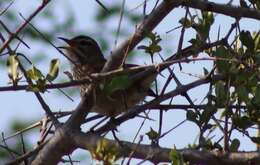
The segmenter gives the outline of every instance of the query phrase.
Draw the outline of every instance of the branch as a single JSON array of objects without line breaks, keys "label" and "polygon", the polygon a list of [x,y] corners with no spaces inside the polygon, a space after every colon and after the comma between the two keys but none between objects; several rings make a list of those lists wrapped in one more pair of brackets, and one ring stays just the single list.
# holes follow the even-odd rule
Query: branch
[{"label": "branch", "polygon": [[[79,131],[81,123],[84,123],[86,115],[93,104],[93,98],[91,94],[82,98],[81,102],[73,113],[63,126],[58,128],[55,132],[54,136],[50,140],[46,145],[38,154],[34,160],[32,164],[43,164],[47,162],[50,164],[57,164],[63,155],[68,154],[78,147],[74,144],[79,145],[77,141],[71,139],[75,139],[73,131]],[[122,63],[124,58],[145,36],[146,32],[152,31],[172,9],[182,4],[184,1],[175,1],[165,0],[149,15],[148,15],[138,27],[134,34],[119,46],[116,50],[112,51],[113,52],[102,70],[102,74],[106,75],[108,71],[111,71],[118,68]],[[155,99],[142,107],[146,108],[144,106],[153,105],[157,104],[162,101],[187,91],[190,89],[200,85],[205,84],[213,80],[209,78],[205,78],[207,79],[202,79],[176,89],[166,94],[159,98]],[[99,128],[94,132],[101,134],[114,128],[118,125],[144,111],[140,108],[134,108],[132,110],[111,122],[109,122],[104,126]],[[213,47],[224,42],[221,40],[214,43],[205,45],[202,47],[195,50],[192,46],[177,53],[177,54],[182,53],[182,57],[186,57],[191,55],[195,52],[199,52],[203,50],[208,47]],[[174,55],[173,57],[167,60],[167,62],[175,59]],[[90,143],[91,138],[84,142],[86,143]],[[217,76],[215,80],[223,78]],[[208,155],[205,155],[204,159],[206,159]],[[196,152],[201,152],[199,151],[193,151]],[[147,153],[147,149],[145,153]],[[194,157],[196,158],[196,154]],[[198,2],[202,3],[201,1]],[[167,158],[168,160],[168,153]]]},{"label": "branch", "polygon": [[[34,94],[38,100],[42,107],[45,112],[52,121],[54,125],[56,128],[60,126],[60,122],[58,120],[53,114],[49,106],[44,100],[40,93],[38,92],[34,92]],[[25,78],[29,85],[32,85],[33,83],[31,79],[29,78],[23,65],[19,62],[19,67],[25,77]]]},{"label": "branch", "polygon": [[204,84],[206,84],[212,81],[215,81],[223,79],[225,77],[218,75],[214,75],[216,76],[209,78],[200,79],[191,83],[182,86],[177,88],[176,89],[158,97],[147,103],[142,106],[136,106],[121,116],[116,119],[112,121],[110,121],[105,125],[99,128],[94,132],[98,134],[100,134],[99,135],[105,132],[112,130],[117,126],[126,121],[132,118],[145,111],[150,106],[157,105],[161,102],[173,97],[179,95],[188,91],[189,90]]},{"label": "branch", "polygon": [[[156,110],[160,109],[164,110],[177,109],[205,109],[209,106],[207,104],[199,105],[194,105],[178,104],[171,105],[165,104],[160,104],[158,105],[151,105],[146,108],[148,109],[152,109],[150,110],[154,109]],[[241,105],[230,105],[226,107],[234,109],[238,109],[236,108],[244,109],[248,107]],[[218,108],[225,108],[224,106],[212,105],[210,106],[214,106]]]},{"label": "branch", "polygon": [[144,20],[138,27],[134,34],[122,43],[117,49],[112,51],[113,52],[109,58],[102,71],[105,72],[116,69],[121,65],[126,54],[127,54],[145,37],[145,33],[153,30],[172,9],[181,5],[198,9],[205,11],[211,11],[219,13],[233,17],[238,19],[239,18],[244,17],[248,18],[252,18],[260,20],[260,12],[256,10],[252,9],[237,7],[226,5],[218,4],[211,2],[204,1],[198,0],[191,0],[187,1],[179,0],[172,1],[168,0],[164,0],[148,17],[144,19]]},{"label": "branch", "polygon": [[18,157],[14,160],[7,163],[5,164],[8,165],[16,165],[21,162],[34,155],[41,150],[48,141],[48,140],[38,146],[34,149],[33,150],[26,153]]},{"label": "branch", "polygon": [[68,127],[64,126],[62,126],[57,128],[54,135],[47,143],[39,152],[34,159],[31,164],[34,165],[56,165],[61,160],[62,156],[68,154],[72,152],[75,148],[71,141],[69,140],[70,135],[68,132]]},{"label": "branch", "polygon": [[19,27],[17,29],[14,33],[10,35],[8,39],[5,41],[0,49],[0,55],[3,51],[16,36],[18,36],[18,35],[27,25],[37,14],[41,12],[44,8],[51,0],[43,0],[41,5],[28,17],[27,21],[26,21]]},{"label": "branch", "polygon": [[[46,163],[51,164],[57,164],[63,155],[67,154],[75,149],[71,143],[70,138],[68,141],[68,137],[70,134],[70,130],[76,130],[80,129],[80,125],[85,122],[85,118],[93,104],[93,98],[91,94],[82,98],[81,102],[78,106],[75,111],[66,122],[62,127],[60,127],[56,130],[54,135],[42,150],[38,154],[32,163],[37,165]],[[163,1],[160,6],[156,9],[143,21],[134,35],[120,45],[118,49],[115,49],[102,70],[104,72],[110,71],[118,68],[121,64],[124,58],[124,55],[133,49],[144,37],[144,32],[148,32],[152,30],[155,26],[159,24],[164,17],[175,7],[180,4],[174,2],[172,3],[167,1]],[[69,145],[64,145],[67,141]],[[29,21],[31,19],[26,19]]]},{"label": "branch", "polygon": [[164,0],[158,7],[143,20],[137,28],[133,35],[126,40],[121,44],[119,45],[117,49],[113,50],[111,55],[110,56],[103,69],[102,68],[102,72],[105,72],[110,71],[116,69],[121,65],[123,61],[125,56],[144,38],[146,33],[152,31],[163,19],[171,11],[176,7],[180,5],[182,1],[175,1],[171,2],[168,0]]},{"label": "branch", "polygon": [[[76,133],[72,134],[73,140],[77,147],[88,150],[91,150],[96,147],[99,141],[104,140],[108,143],[108,146],[115,148],[118,153],[120,153],[122,157],[127,157],[131,154],[133,158],[149,160],[156,163],[163,162],[171,162],[169,156],[172,149],[168,148],[164,148],[157,146],[153,146],[149,144],[147,145],[143,144],[139,144],[123,141],[118,142],[118,141],[107,139],[97,135],[88,133],[88,134],[78,132]],[[181,149],[177,150],[182,156],[185,161],[189,161],[191,165],[192,164],[201,164],[220,165],[218,164],[225,165],[247,165],[260,164],[260,152],[244,152],[224,153],[216,151],[208,152],[210,151],[200,151],[192,149]]]},{"label": "branch", "polygon": [[80,103],[68,120],[67,120],[65,124],[55,130],[55,133],[44,147],[37,155],[34,160],[33,159],[32,165],[46,165],[44,164],[53,165],[51,164],[56,165],[61,160],[62,156],[70,154],[70,153],[76,149],[74,144],[72,140],[71,142],[73,131],[79,131],[81,123],[84,123],[86,115],[87,115],[89,110],[92,108],[93,104],[93,100],[92,93],[91,93],[85,97],[83,97]]},{"label": "branch", "polygon": [[178,0],[183,2],[182,5],[185,6],[194,8],[199,9],[205,11],[210,11],[223,14],[229,16],[233,17],[237,19],[242,18],[250,18],[260,20],[260,11],[248,8],[238,7],[233,6],[224,4],[219,4],[212,2],[205,1],[199,0],[187,0],[183,1],[183,0]]},{"label": "branch", "polygon": [[[144,66],[139,66],[127,68],[122,68],[114,70],[109,72],[101,73],[94,73],[90,75],[91,79],[87,78],[88,79],[77,80],[73,80],[69,82],[62,83],[50,84],[45,85],[45,89],[54,89],[65,88],[69,87],[76,86],[88,83],[97,83],[100,81],[118,76],[123,75],[145,71],[148,73],[150,72],[155,73],[153,72],[158,72],[163,69],[173,64],[180,63],[188,63],[192,61],[209,61],[214,60],[212,61],[219,60],[229,60],[230,62],[230,59],[224,59],[218,58],[206,57],[204,58],[193,58],[189,59],[185,58],[176,60],[168,60],[168,61],[157,64],[153,64]],[[0,87],[0,92],[3,91],[14,91],[25,90],[29,89],[29,88],[31,84],[29,85],[22,85],[8,86]]]}]

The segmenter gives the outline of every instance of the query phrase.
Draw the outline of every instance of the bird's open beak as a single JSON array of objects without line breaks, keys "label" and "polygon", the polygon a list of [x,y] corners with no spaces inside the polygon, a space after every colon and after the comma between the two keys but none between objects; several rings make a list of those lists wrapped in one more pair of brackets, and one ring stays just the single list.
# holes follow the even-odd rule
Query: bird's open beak
[{"label": "bird's open beak", "polygon": [[66,38],[62,37],[58,37],[58,39],[60,39],[67,43],[68,45],[70,42],[70,40]]},{"label": "bird's open beak", "polygon": [[61,49],[70,50],[71,47],[74,47],[73,44],[74,46],[74,42],[69,39],[63,37],[59,37],[57,38],[67,43],[69,46],[63,46],[57,47]]}]

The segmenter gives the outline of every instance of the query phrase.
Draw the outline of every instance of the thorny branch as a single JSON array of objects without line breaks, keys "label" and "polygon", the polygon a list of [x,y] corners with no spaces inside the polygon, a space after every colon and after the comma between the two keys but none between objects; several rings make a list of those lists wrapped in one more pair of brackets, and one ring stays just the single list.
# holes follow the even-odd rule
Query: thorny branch
[{"label": "thorny branch", "polygon": [[[164,62],[158,64],[154,64],[145,66],[138,66],[129,68],[121,69],[117,69],[109,72],[103,73],[95,73],[90,75],[91,79],[73,80],[69,82],[52,84],[47,84],[45,87],[46,91],[48,89],[53,89],[66,88],[70,87],[77,86],[87,83],[97,83],[100,81],[118,76],[123,75],[125,75],[140,71],[148,70],[151,72],[155,72],[167,66],[169,66],[176,63],[188,63],[192,61],[206,61],[225,60],[230,61],[230,59],[213,58],[209,58],[205,57],[207,58],[194,58],[190,59],[186,58],[177,60],[175,60]],[[30,86],[30,84],[28,85],[20,85],[12,86],[0,87],[0,92],[7,91],[11,91],[28,90]]]},{"label": "thorny branch", "polygon": [[44,9],[51,0],[43,0],[41,5],[28,17],[27,21],[26,21],[21,25],[17,29],[14,33],[10,34],[10,35],[6,41],[5,41],[0,49],[0,54],[2,53],[4,49],[8,46],[13,39],[17,37],[20,32],[26,27],[28,23]]}]

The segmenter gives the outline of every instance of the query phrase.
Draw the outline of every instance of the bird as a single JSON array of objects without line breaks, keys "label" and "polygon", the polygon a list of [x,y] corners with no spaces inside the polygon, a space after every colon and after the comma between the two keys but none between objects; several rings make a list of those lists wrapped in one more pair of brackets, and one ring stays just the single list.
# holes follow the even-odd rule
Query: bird
[{"label": "bird", "polygon": [[[144,100],[148,93],[152,93],[150,87],[153,81],[156,79],[157,73],[152,73],[148,75],[138,72],[127,75],[127,82],[129,79],[129,85],[123,89],[118,89],[108,93],[102,89],[99,85],[96,85],[94,95],[93,95],[95,102],[93,106],[90,111],[98,113],[102,115],[110,117],[114,117],[127,111],[136,105]],[[58,38],[62,40],[68,45],[59,47],[66,50],[66,55],[70,62],[73,79],[78,80],[84,79],[89,76],[93,73],[100,73],[106,62],[107,61],[102,52],[100,47],[96,41],[92,38],[84,35],[80,35],[73,38],[69,39],[62,37]],[[80,93],[82,97],[90,88],[90,84],[88,83],[86,84],[80,85]],[[137,66],[132,64],[127,64],[122,67],[128,67]],[[109,83],[108,81],[104,83]]]}]

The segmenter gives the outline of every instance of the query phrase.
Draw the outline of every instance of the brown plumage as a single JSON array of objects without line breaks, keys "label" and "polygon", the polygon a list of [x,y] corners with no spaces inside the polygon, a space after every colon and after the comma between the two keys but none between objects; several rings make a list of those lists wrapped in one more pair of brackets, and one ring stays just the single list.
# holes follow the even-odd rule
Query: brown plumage
[{"label": "brown plumage", "polygon": [[[108,94],[105,92],[97,85],[95,92],[94,98],[95,102],[94,106],[90,111],[95,112],[108,116],[115,116],[127,110],[143,100],[147,94],[148,90],[150,89],[150,85],[156,77],[157,73],[150,74],[147,76],[141,73],[135,73],[127,76],[130,81],[130,85],[126,89],[122,89],[116,90]],[[73,78],[77,80],[83,79],[87,76],[93,73],[99,73],[102,69],[106,61],[104,57],[100,48],[95,40],[87,36],[78,36],[71,39],[59,38],[63,40],[69,45],[66,47],[61,47],[66,49],[69,58],[71,62],[71,66],[73,74]],[[89,84],[85,84],[80,86],[81,95],[83,96],[89,88]]]}]

